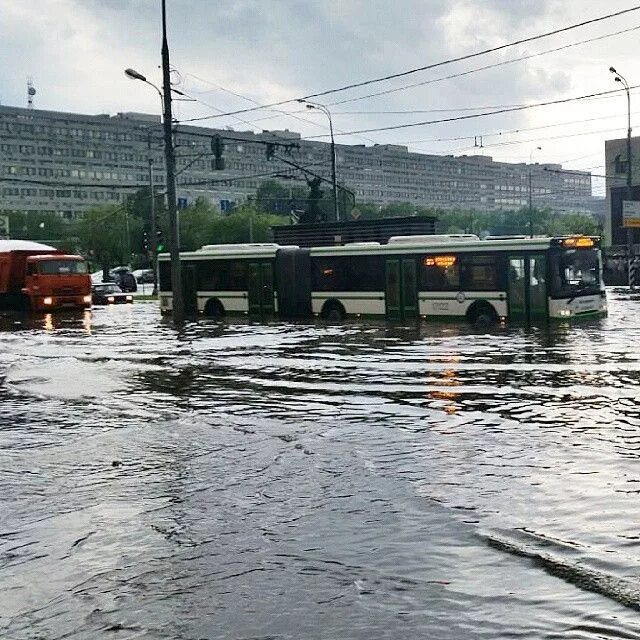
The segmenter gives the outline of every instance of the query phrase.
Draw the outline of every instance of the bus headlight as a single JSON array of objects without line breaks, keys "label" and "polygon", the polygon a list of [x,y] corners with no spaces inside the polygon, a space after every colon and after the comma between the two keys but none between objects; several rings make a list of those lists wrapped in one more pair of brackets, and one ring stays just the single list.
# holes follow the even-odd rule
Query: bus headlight
[{"label": "bus headlight", "polygon": [[560,310],[560,316],[565,317],[567,317],[571,316],[571,310],[567,309],[564,309]]},{"label": "bus headlight", "polygon": [[49,306],[53,304],[53,298],[51,297],[45,297],[43,300],[43,304]]},{"label": "bus headlight", "polygon": [[92,302],[92,298],[91,295],[87,295],[83,297],[83,303],[88,304]]}]

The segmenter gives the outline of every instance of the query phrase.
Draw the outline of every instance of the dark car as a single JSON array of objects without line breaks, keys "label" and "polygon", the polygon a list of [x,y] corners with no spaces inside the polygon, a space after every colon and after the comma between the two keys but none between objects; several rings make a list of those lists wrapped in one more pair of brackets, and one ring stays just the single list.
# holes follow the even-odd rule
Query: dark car
[{"label": "dark car", "polygon": [[103,283],[101,284],[94,284],[92,287],[92,303],[96,305],[103,305],[127,303],[133,303],[133,296],[123,292],[117,284],[113,283]]}]

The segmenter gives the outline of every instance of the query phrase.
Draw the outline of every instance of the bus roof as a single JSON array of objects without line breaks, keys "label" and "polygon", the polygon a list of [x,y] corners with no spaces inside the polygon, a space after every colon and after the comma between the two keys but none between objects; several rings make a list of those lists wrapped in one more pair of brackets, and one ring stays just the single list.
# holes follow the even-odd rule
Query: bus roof
[{"label": "bus roof", "polygon": [[[586,236],[548,237],[495,236],[482,240],[472,234],[452,234],[446,235],[396,236],[389,239],[388,244],[380,244],[376,242],[356,242],[343,245],[308,247],[312,255],[324,256],[337,255],[383,255],[409,253],[425,253],[495,251],[543,251],[553,247],[597,247],[600,239]],[[181,259],[195,260],[274,257],[279,249],[296,249],[298,246],[282,245],[271,243],[247,243],[235,244],[206,245],[196,251],[180,252]],[[170,261],[170,253],[163,253],[158,256],[159,261]],[[569,243],[580,239],[592,241],[591,245]]]},{"label": "bus roof", "polygon": [[395,239],[387,244],[376,247],[350,245],[327,247],[315,247],[310,250],[313,255],[332,255],[357,254],[362,255],[408,253],[441,252],[450,251],[467,252],[493,250],[501,251],[526,250],[546,250],[551,246],[552,238],[497,239],[485,240],[475,239],[468,237],[452,237],[449,241],[437,236],[432,240],[427,236],[415,237],[408,236]]}]

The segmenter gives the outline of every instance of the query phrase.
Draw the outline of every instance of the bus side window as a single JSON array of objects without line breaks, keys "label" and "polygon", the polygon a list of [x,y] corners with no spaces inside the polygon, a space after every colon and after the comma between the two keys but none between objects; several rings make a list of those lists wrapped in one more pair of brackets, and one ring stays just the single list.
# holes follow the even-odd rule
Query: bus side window
[{"label": "bus side window", "polygon": [[424,291],[446,291],[459,290],[460,286],[460,267],[458,261],[448,266],[438,266],[434,264],[427,264],[429,261],[428,256],[422,259],[422,265],[420,275],[420,288]]},{"label": "bus side window", "polygon": [[495,291],[499,289],[498,264],[498,256],[492,255],[463,255],[461,259],[463,274],[463,289],[473,291]]}]

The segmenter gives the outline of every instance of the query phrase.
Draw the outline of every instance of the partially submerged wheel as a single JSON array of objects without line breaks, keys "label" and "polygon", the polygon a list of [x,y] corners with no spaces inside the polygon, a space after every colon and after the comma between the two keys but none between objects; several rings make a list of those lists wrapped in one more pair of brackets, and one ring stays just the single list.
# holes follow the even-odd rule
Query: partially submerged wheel
[{"label": "partially submerged wheel", "polygon": [[489,303],[485,301],[481,301],[473,304],[469,309],[467,313],[467,319],[471,324],[477,328],[488,328],[498,324],[498,315],[494,307]]},{"label": "partially submerged wheel", "polygon": [[219,319],[224,317],[225,311],[223,304],[216,298],[207,301],[204,308],[204,315],[208,317]]},{"label": "partially submerged wheel", "polygon": [[336,322],[344,320],[346,313],[344,307],[340,302],[336,300],[327,301],[323,307],[321,314],[321,318],[334,322]]}]

